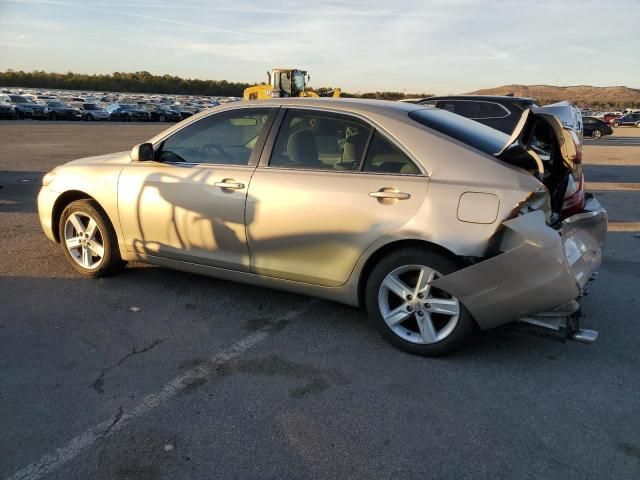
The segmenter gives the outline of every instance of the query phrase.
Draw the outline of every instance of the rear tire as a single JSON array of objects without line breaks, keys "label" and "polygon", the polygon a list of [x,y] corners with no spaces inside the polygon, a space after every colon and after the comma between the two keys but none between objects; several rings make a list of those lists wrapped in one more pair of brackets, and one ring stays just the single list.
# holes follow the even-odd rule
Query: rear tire
[{"label": "rear tire", "polygon": [[84,276],[97,278],[110,275],[122,269],[126,263],[121,258],[118,246],[117,237],[110,222],[98,204],[93,200],[84,199],[75,201],[68,205],[61,214],[59,225],[59,236],[65,256],[78,273]]},{"label": "rear tire", "polygon": [[380,333],[393,345],[408,353],[424,356],[437,356],[449,353],[460,347],[473,333],[476,325],[471,315],[458,299],[441,290],[429,286],[431,279],[447,275],[457,270],[456,263],[442,255],[426,249],[411,248],[396,251],[385,257],[375,266],[367,280],[365,298],[368,315]]},{"label": "rear tire", "polygon": [[640,122],[636,122],[635,126],[638,128],[640,128]]},{"label": "rear tire", "polygon": [[600,139],[602,136],[602,132],[600,131],[602,130],[596,129],[592,131],[592,136],[591,134],[592,139]]},{"label": "rear tire", "polygon": [[612,125],[614,128],[618,128],[620,126],[619,122],[613,122]]}]

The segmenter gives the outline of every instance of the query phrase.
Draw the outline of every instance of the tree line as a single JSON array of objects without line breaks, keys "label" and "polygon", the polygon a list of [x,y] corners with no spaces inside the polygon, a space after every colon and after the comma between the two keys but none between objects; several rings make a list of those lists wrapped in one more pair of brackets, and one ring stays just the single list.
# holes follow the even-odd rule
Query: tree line
[{"label": "tree line", "polygon": [[[229,96],[241,97],[245,88],[252,84],[217,80],[185,79],[177,76],[167,75],[154,75],[146,71],[130,72],[115,72],[111,74],[84,74],[71,72],[63,73],[46,72],[39,70],[29,72],[9,70],[0,73],[0,86],[4,87],[44,89],[79,90],[114,92],[167,94],[176,95]],[[427,94],[409,94],[398,92],[385,92],[351,93],[343,92],[344,97],[354,97],[394,100],[430,96]]]},{"label": "tree line", "polygon": [[30,72],[8,70],[0,73],[0,85],[7,87],[22,87],[44,89],[82,90],[143,93],[200,95],[223,96],[242,96],[244,89],[250,84],[220,80],[184,79],[178,76],[166,75],[154,75],[146,71],[142,71],[130,73],[122,72],[115,72],[111,74],[83,74],[71,72],[63,73],[46,72],[38,70]]}]

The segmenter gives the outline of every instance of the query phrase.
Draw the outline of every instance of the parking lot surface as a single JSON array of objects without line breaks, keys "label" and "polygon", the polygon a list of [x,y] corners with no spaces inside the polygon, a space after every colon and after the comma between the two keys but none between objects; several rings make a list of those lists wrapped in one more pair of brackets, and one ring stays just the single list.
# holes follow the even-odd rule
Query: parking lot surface
[{"label": "parking lot surface", "polygon": [[135,264],[118,276],[97,280],[81,279],[66,262],[59,247],[46,240],[38,223],[35,199],[43,174],[59,164],[80,157],[127,150],[167,127],[160,124],[93,124],[34,122],[0,122],[0,435],[0,479],[398,478],[589,479],[640,479],[640,201],[640,129],[619,128],[612,137],[584,141],[587,183],[610,213],[611,228],[600,275],[582,304],[588,315],[583,326],[599,330],[600,338],[593,346],[574,343],[519,323],[481,334],[461,351],[446,358],[426,359],[399,352],[381,338],[359,310],[326,301]]}]

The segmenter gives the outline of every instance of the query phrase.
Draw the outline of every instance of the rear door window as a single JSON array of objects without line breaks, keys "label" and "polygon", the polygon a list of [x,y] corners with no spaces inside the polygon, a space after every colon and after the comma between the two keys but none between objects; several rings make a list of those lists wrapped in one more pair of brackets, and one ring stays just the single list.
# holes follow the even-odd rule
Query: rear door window
[{"label": "rear door window", "polygon": [[290,109],[286,114],[276,139],[269,164],[271,167],[345,171],[359,169],[369,136],[372,130],[370,126],[351,116],[311,110],[300,110]]},{"label": "rear door window", "polygon": [[413,161],[402,151],[378,132],[375,132],[371,141],[365,160],[363,170],[366,172],[377,173],[400,174],[419,174],[420,171]]},{"label": "rear door window", "polygon": [[455,110],[452,112],[467,118],[476,119],[482,118],[482,114],[480,108],[480,102],[472,101],[463,101],[459,101],[455,102]]},{"label": "rear door window", "polygon": [[494,119],[507,117],[511,113],[505,107],[497,103],[491,102],[478,102],[482,116],[478,118],[489,119]]}]

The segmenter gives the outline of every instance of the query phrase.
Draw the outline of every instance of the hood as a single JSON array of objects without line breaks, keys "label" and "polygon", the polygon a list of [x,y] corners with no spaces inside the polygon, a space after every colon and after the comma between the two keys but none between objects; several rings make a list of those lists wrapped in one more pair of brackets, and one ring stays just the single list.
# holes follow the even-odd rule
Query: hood
[{"label": "hood", "polygon": [[107,164],[114,165],[130,163],[131,159],[128,151],[124,151],[97,156],[88,157],[74,160],[65,164],[65,166],[75,166],[98,165],[103,165]]}]

